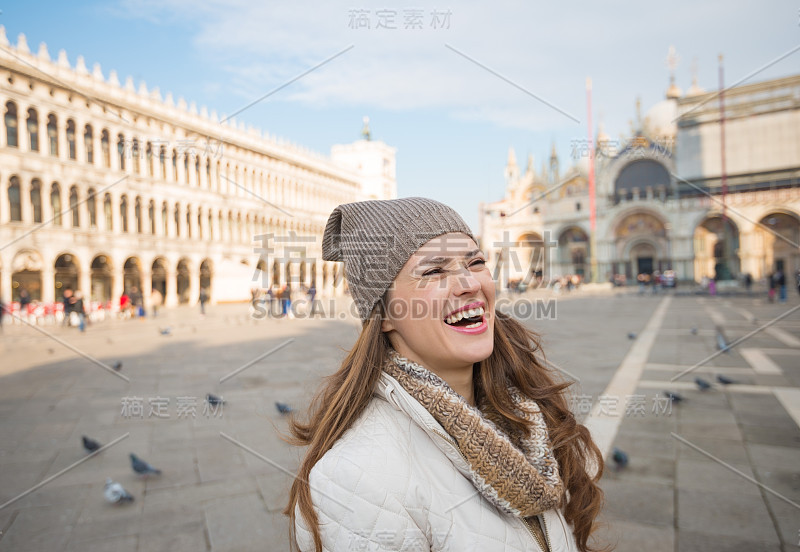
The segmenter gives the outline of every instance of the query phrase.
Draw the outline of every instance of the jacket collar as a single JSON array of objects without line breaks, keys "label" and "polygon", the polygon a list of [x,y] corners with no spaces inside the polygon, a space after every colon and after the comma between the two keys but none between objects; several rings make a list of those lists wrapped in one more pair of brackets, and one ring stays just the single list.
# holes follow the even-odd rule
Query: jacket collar
[{"label": "jacket collar", "polygon": [[404,413],[420,428],[426,432],[434,443],[464,476],[470,478],[470,466],[459,449],[455,441],[424,407],[401,386],[399,382],[383,371],[374,394],[379,398],[386,401],[397,410]]}]

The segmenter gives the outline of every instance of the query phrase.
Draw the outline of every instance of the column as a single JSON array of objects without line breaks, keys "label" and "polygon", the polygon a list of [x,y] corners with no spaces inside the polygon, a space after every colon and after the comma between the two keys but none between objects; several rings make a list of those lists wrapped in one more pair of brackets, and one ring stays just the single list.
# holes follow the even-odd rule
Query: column
[{"label": "column", "polygon": [[125,258],[121,257],[114,260],[114,266],[112,280],[112,295],[111,299],[112,303],[112,310],[116,312],[119,310],[119,300],[124,290],[124,266]]},{"label": "column", "polygon": [[140,288],[143,299],[143,303],[146,313],[150,313],[151,304],[150,303],[150,298],[152,291],[152,272],[151,267],[153,266],[143,267],[141,273],[141,284]]},{"label": "column", "polygon": [[51,303],[55,301],[55,292],[54,285],[55,281],[54,276],[55,271],[52,262],[48,259],[46,257],[43,263],[41,274],[42,278],[42,301],[45,303]]},{"label": "column", "polygon": [[199,291],[200,287],[199,282],[200,279],[199,274],[199,264],[193,260],[190,267],[189,284],[189,305],[193,306],[199,301]]},{"label": "column", "polygon": [[[28,175],[19,175],[20,191],[20,196],[21,218],[23,223],[28,224],[33,224],[33,216],[32,205],[30,199],[30,188],[31,190],[30,180]],[[3,202],[8,202],[8,197],[6,194],[6,197],[2,198]]]},{"label": "column", "polygon": [[86,150],[84,140],[85,123],[77,118],[73,118],[75,125],[75,142],[76,162],[86,164]]},{"label": "column", "polygon": [[[12,296],[12,278],[13,268],[11,262],[6,262],[4,261],[2,267],[0,270],[0,296],[9,308]],[[10,258],[6,260],[10,260]]]},{"label": "column", "polygon": [[164,299],[164,306],[169,307],[173,307],[178,305],[176,271],[171,261],[168,261],[170,264],[167,271],[166,278],[166,295]]},{"label": "column", "polygon": [[87,314],[91,308],[88,304],[91,299],[91,261],[86,263],[82,263],[81,259],[77,258],[75,259],[78,264],[79,271],[78,280],[78,288],[83,293]]}]

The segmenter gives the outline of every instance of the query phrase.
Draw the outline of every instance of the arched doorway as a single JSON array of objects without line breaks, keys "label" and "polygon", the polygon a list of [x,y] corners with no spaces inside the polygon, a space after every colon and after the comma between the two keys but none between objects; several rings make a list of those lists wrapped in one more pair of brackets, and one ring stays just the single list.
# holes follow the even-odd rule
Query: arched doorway
[{"label": "arched doorway", "polygon": [[588,236],[580,227],[571,227],[562,232],[558,239],[559,273],[564,275],[569,274],[574,274],[579,275],[583,279],[588,275],[589,271],[587,264],[589,257],[589,243]]},{"label": "arched doorway", "polygon": [[68,253],[57,256],[54,266],[54,296],[57,301],[61,299],[64,291],[69,288],[74,291],[78,291],[79,281],[79,268],[73,255]]},{"label": "arched doorway", "polygon": [[280,286],[280,270],[278,260],[274,261],[273,260],[272,281],[272,286]]},{"label": "arched doorway", "polygon": [[91,267],[91,299],[95,301],[110,301],[112,298],[113,268],[110,263],[108,256],[104,255],[98,255],[92,260]]},{"label": "arched doorway", "polygon": [[739,245],[739,232],[737,226],[728,218],[723,219],[720,215],[714,215],[706,218],[695,230],[694,235],[695,267],[695,278],[709,277],[718,280],[729,280],[736,279],[740,272]]},{"label": "arched doorway", "polygon": [[800,250],[797,246],[800,242],[800,221],[796,215],[778,212],[765,215],[760,221],[760,225],[755,228],[759,246],[757,250],[761,253],[760,265],[761,275],[765,276],[780,269],[787,277],[787,282],[800,268]]},{"label": "arched doorway", "polygon": [[141,261],[136,257],[130,257],[125,262],[123,268],[123,289],[126,294],[130,294],[135,286],[141,292]]},{"label": "arched doorway", "polygon": [[651,212],[637,211],[626,216],[618,223],[615,229],[615,259],[612,264],[613,274],[625,274],[627,281],[635,281],[635,277],[639,274],[644,273],[650,274],[655,271],[663,271],[672,268],[669,256],[669,240],[666,228],[663,222]]},{"label": "arched doorway", "polygon": [[[205,289],[210,300],[212,297],[212,288],[213,266],[211,259],[204,259],[200,266],[200,272],[199,276],[200,288]],[[259,262],[259,269],[263,275],[266,271],[266,264],[263,260]],[[262,279],[266,282],[266,276]]]},{"label": "arched doorway", "polygon": [[12,301],[19,301],[21,292],[25,290],[28,294],[31,300],[41,301],[42,297],[42,277],[41,273],[43,266],[43,262],[40,254],[33,250],[23,250],[17,253],[12,263]]},{"label": "arched doorway", "polygon": [[656,247],[650,242],[643,241],[631,246],[630,255],[631,262],[636,274],[651,274],[656,270],[655,263],[658,257]]},{"label": "arched doorway", "polygon": [[158,290],[161,294],[162,298],[166,297],[167,277],[167,260],[161,257],[158,257],[153,261],[151,269],[151,289]]},{"label": "arched doorway", "polygon": [[187,304],[190,300],[190,271],[188,259],[181,259],[177,266],[176,281],[177,279],[177,292],[179,304]]},{"label": "arched doorway", "polygon": [[533,232],[526,232],[517,239],[516,245],[509,254],[504,272],[508,277],[509,282],[517,282],[524,281],[527,286],[536,285],[550,276],[546,268],[547,257],[545,243],[540,234]]}]

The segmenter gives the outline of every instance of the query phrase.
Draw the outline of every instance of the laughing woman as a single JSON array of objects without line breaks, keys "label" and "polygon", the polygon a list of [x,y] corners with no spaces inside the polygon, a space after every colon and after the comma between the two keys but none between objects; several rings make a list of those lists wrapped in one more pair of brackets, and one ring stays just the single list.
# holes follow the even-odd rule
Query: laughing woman
[{"label": "laughing woman", "polygon": [[542,363],[537,336],[513,318],[495,311],[495,286],[484,255],[462,218],[448,206],[422,197],[339,205],[328,219],[322,246],[324,260],[344,262],[349,286],[362,322],[361,333],[351,351],[314,400],[307,424],[294,420],[290,427],[296,444],[308,447],[291,491],[286,513],[290,516],[295,544],[303,551],[400,550],[499,551],[591,551],[590,538],[603,498],[597,483],[603,469],[603,459],[585,427],[577,423],[563,395],[567,385]]}]

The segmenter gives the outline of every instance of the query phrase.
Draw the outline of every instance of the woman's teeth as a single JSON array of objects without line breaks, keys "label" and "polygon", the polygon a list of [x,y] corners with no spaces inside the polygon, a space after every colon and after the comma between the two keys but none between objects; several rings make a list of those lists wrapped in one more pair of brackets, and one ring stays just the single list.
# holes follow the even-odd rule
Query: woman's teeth
[{"label": "woman's teeth", "polygon": [[445,322],[450,325],[454,325],[464,318],[472,318],[480,316],[481,320],[472,324],[465,326],[467,328],[476,327],[482,323],[482,318],[484,314],[484,307],[476,307],[476,308],[460,311],[445,318]]}]

